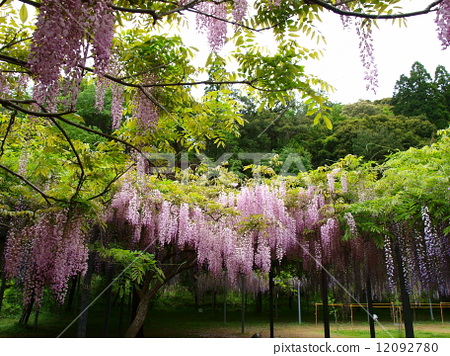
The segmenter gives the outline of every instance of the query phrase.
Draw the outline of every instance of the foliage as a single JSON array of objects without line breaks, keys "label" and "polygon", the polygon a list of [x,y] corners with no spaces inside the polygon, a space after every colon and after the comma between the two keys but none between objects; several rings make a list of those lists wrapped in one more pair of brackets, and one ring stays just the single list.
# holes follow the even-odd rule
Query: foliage
[{"label": "foliage", "polygon": [[413,116],[424,115],[439,129],[443,129],[448,127],[450,120],[450,102],[448,101],[449,93],[448,81],[449,75],[445,68],[441,66],[437,66],[434,80],[421,63],[415,62],[412,67],[410,72],[410,76],[402,75],[396,83],[392,101],[393,111],[396,115]]},{"label": "foliage", "polygon": [[134,251],[118,248],[107,248],[98,246],[96,250],[103,259],[110,260],[121,269],[121,271],[114,281],[114,287],[118,289],[120,297],[121,297],[135,285],[141,285],[148,273],[153,273],[155,280],[164,280],[164,273],[157,265],[158,263],[153,254],[141,251]]}]

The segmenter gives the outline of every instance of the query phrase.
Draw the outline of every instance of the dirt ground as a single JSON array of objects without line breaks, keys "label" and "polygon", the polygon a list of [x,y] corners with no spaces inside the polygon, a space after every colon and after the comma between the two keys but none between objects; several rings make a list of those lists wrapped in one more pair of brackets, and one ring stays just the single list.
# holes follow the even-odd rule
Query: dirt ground
[{"label": "dirt ground", "polygon": [[[146,337],[176,337],[221,338],[235,338],[250,337],[257,333],[264,337],[270,337],[269,325],[265,326],[257,326],[251,325],[246,327],[243,334],[240,325],[205,328],[188,328],[181,330],[170,328],[151,327],[146,329]],[[307,324],[298,325],[290,323],[283,323],[274,325],[274,335],[278,338],[323,338],[323,325]],[[332,324],[330,326],[331,337],[342,338],[359,338],[370,337],[368,325],[359,323],[354,325],[348,324]],[[450,338],[450,323],[443,324],[437,323],[415,323],[414,328],[416,337],[446,337]],[[392,337],[404,337],[403,325],[386,324],[388,325],[376,325],[376,331],[377,337],[387,338]]]}]

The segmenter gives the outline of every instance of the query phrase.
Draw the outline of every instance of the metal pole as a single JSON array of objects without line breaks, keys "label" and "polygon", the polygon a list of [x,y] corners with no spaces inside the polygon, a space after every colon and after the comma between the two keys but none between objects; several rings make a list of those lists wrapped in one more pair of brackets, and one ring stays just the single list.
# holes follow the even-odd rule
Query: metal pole
[{"label": "metal pole", "polygon": [[431,298],[429,297],[428,299],[429,303],[430,315],[431,321],[434,321],[433,306],[432,308]]}]

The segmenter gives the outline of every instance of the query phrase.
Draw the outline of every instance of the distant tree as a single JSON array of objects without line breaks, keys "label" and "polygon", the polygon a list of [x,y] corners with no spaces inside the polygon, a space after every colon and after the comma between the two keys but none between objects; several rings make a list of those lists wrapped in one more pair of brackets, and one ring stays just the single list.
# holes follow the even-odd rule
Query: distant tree
[{"label": "distant tree", "polygon": [[412,67],[410,72],[410,76],[402,75],[396,83],[393,96],[391,103],[393,106],[393,111],[396,115],[413,116],[425,115],[439,129],[446,128],[450,119],[450,106],[444,99],[442,90],[446,90],[445,80],[448,79],[448,74],[444,67],[437,67],[435,81],[420,62],[415,62]]},{"label": "distant tree", "polygon": [[368,100],[359,100],[358,102],[351,104],[345,105],[342,109],[341,114],[345,116],[356,118],[361,118],[365,116],[372,116],[377,115],[383,113],[384,107],[380,105],[376,105],[375,103]]}]

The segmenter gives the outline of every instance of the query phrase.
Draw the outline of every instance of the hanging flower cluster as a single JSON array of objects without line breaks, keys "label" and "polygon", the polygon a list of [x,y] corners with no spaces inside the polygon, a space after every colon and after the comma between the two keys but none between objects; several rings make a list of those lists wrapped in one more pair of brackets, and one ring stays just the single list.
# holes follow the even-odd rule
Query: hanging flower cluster
[{"label": "hanging flower cluster", "polygon": [[[391,230],[396,242],[392,242],[390,237],[386,237],[384,246],[386,266],[389,278],[389,285],[392,291],[395,290],[393,281],[394,281],[396,273],[403,273],[406,280],[406,285],[408,292],[414,296],[420,296],[423,291],[427,292],[438,291],[443,295],[448,295],[450,292],[449,270],[450,266],[450,256],[446,248],[449,240],[438,225],[434,225],[429,214],[429,209],[425,206],[421,210],[423,229],[413,228],[407,223],[402,223],[396,222],[391,225]],[[397,257],[393,255],[393,243],[397,243],[400,251],[401,260],[396,263],[395,262]],[[403,270],[398,270],[398,264],[400,261]]]},{"label": "hanging flower cluster", "polygon": [[[95,107],[99,112],[103,111],[104,107],[104,103],[105,95],[109,87],[112,93],[111,106],[112,128],[114,130],[119,129],[123,118],[124,87],[118,83],[110,80],[101,75],[99,75],[96,82]],[[118,64],[116,59],[113,57],[106,69],[107,74],[114,76],[118,76],[120,72],[120,68]]]},{"label": "hanging flower cluster", "polygon": [[58,84],[61,74],[73,82],[71,88],[75,97],[81,77],[81,66],[85,64],[88,53],[87,43],[92,42],[93,46],[95,68],[96,74],[102,74],[108,65],[114,30],[114,15],[109,6],[109,0],[91,0],[87,1],[77,0],[43,0],[40,4],[40,12],[37,18],[36,29],[33,34],[29,63],[30,70],[35,76],[34,98],[41,105],[50,103],[54,105],[54,98],[58,96],[59,88]]},{"label": "hanging flower cluster", "polygon": [[450,0],[443,0],[439,5],[437,12],[435,21],[437,25],[438,29],[438,37],[442,44],[442,48],[445,49],[450,46]]},{"label": "hanging flower cluster", "polygon": [[375,62],[373,41],[372,34],[372,23],[367,20],[363,20],[356,27],[357,33],[360,41],[359,46],[360,52],[360,56],[363,66],[365,70],[365,79],[367,83],[366,88],[367,91],[371,90],[375,92],[378,86],[378,70],[377,66]]},{"label": "hanging flower cluster", "polygon": [[9,230],[5,254],[5,275],[16,280],[23,287],[24,305],[34,301],[37,305],[41,303],[45,287],[48,286],[61,304],[64,300],[70,278],[80,273],[85,274],[88,251],[86,244],[86,235],[82,227],[82,219],[72,217],[69,221],[67,211],[50,211],[41,214],[34,224],[21,227],[15,227]]},{"label": "hanging flower cluster", "polygon": [[212,51],[217,52],[224,46],[226,40],[227,30],[227,24],[224,20],[227,16],[227,6],[225,2],[218,3],[210,2],[201,2],[197,7],[200,13],[198,14],[196,19],[197,23],[197,29],[201,31],[206,31],[209,45]]},{"label": "hanging flower cluster", "polygon": [[138,189],[127,180],[114,198],[111,205],[115,212],[108,219],[120,224],[131,226],[133,243],[147,247],[157,244],[161,246],[172,244],[181,248],[195,248],[199,265],[205,267],[215,276],[222,275],[223,270],[227,270],[230,279],[235,280],[241,274],[250,274],[255,268],[268,273],[274,259],[281,260],[295,241],[295,221],[288,213],[281,196],[282,191],[263,185],[245,188],[234,195],[222,195],[217,199],[226,208],[235,208],[239,215],[225,214],[221,216],[213,216],[199,207],[182,203],[178,205],[163,199],[159,192],[142,186]]}]

